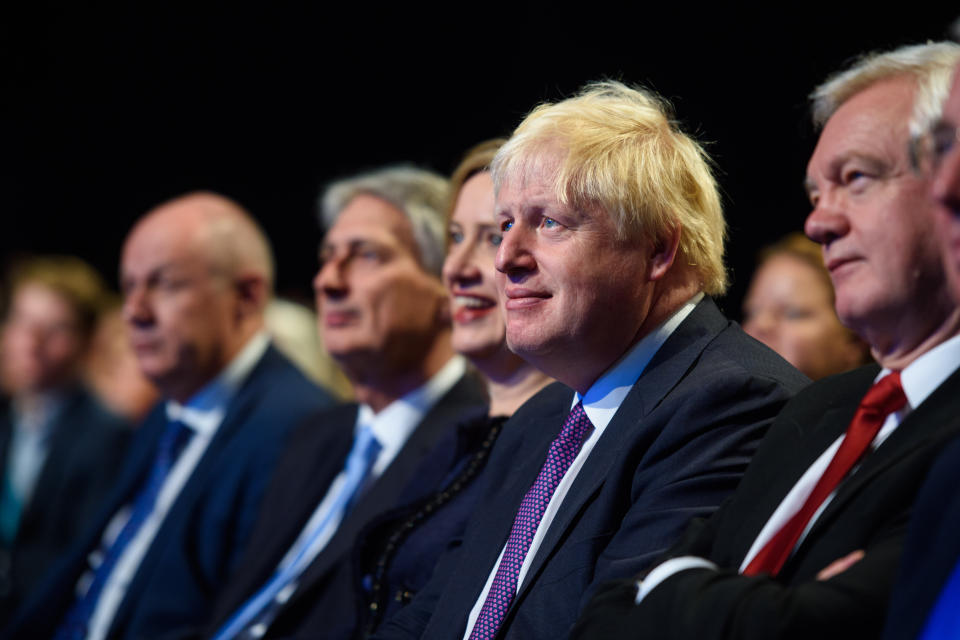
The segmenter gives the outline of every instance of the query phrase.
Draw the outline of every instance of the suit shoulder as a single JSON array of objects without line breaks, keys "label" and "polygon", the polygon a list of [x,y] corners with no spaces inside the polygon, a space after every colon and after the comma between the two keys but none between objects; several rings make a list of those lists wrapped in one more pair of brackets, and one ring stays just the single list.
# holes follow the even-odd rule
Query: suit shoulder
[{"label": "suit shoulder", "polygon": [[321,410],[333,406],[336,402],[335,398],[327,391],[314,383],[294,364],[271,345],[266,351],[261,361],[251,374],[245,390],[262,394],[265,402],[270,404],[272,409],[285,413]]},{"label": "suit shoulder", "polygon": [[[720,332],[704,351],[703,357],[708,360],[713,368],[721,364],[728,372],[739,371],[745,376],[764,378],[777,383],[795,394],[810,384],[809,379],[770,348],[746,334],[737,323],[731,322],[726,329]],[[719,372],[715,369],[714,376]]]}]

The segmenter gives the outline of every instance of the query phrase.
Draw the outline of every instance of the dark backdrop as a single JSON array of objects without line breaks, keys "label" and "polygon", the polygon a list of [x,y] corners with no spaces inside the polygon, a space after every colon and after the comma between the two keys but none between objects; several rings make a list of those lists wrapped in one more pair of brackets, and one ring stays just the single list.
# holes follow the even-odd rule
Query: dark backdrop
[{"label": "dark backdrop", "polygon": [[538,100],[564,98],[588,80],[610,77],[648,85],[673,100],[679,120],[705,143],[718,164],[730,229],[729,260],[734,285],[724,305],[736,317],[757,247],[801,226],[809,209],[800,184],[814,140],[806,113],[805,94],[828,73],[860,51],[944,37],[958,12],[956,6],[908,3],[902,13],[880,13],[876,3],[846,3],[755,9],[678,2],[611,5],[580,1],[575,11],[544,2],[537,6],[466,3],[400,8],[346,0],[336,8],[265,2],[254,8],[230,2],[96,4],[34,2],[0,10],[2,109],[0,133],[5,160],[0,184],[4,222],[0,236],[4,262],[20,251],[67,252],[85,257],[114,282],[121,242],[135,218],[160,201],[192,189],[211,189],[229,195],[248,207],[266,228],[277,250],[279,290],[295,297],[309,296],[320,233],[315,222],[315,199],[321,185],[329,179],[385,163],[410,161],[448,174],[466,148],[485,138],[507,134]]}]

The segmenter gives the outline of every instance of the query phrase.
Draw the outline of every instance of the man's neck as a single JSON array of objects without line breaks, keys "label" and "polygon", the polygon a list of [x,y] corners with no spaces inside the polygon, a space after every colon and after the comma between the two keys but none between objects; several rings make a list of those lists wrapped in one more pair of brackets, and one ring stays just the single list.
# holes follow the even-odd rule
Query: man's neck
[{"label": "man's neck", "polygon": [[403,370],[385,370],[371,371],[367,375],[357,372],[349,376],[354,387],[354,396],[359,403],[368,405],[376,414],[408,393],[420,387],[442,369],[455,354],[448,339],[439,339],[434,342],[424,358],[413,367],[409,367]]},{"label": "man's neck", "polygon": [[884,336],[871,336],[869,331],[864,331],[872,347],[871,352],[875,360],[883,367],[893,370],[902,370],[916,359],[944,342],[960,333],[960,309],[953,308],[939,322],[933,321],[921,330],[910,331],[911,326],[898,333],[891,332],[892,337]]}]

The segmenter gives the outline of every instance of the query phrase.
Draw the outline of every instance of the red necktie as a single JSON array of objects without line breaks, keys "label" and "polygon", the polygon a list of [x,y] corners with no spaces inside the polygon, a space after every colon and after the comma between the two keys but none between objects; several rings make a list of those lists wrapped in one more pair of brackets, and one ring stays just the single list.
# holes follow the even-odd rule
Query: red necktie
[{"label": "red necktie", "polygon": [[775,576],[786,562],[805,528],[822,503],[833,491],[863,455],[877,434],[888,415],[904,407],[907,401],[901,385],[899,372],[894,371],[873,385],[864,397],[846,432],[844,439],[824,473],[801,508],[768,542],[751,561],[743,572],[744,576],[765,573]]}]

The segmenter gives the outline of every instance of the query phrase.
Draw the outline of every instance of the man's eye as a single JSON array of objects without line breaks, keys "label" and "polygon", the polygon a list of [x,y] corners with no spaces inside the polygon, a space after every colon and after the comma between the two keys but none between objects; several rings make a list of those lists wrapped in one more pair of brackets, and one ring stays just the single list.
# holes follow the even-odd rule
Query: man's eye
[{"label": "man's eye", "polygon": [[545,228],[550,229],[560,226],[557,221],[546,216],[543,220],[542,226]]},{"label": "man's eye", "polygon": [[501,233],[505,233],[509,231],[512,227],[514,223],[512,220],[506,220],[500,223],[500,229]]},{"label": "man's eye", "polygon": [[932,147],[933,155],[939,159],[947,155],[952,149],[958,140],[957,129],[941,124],[932,131]]}]

